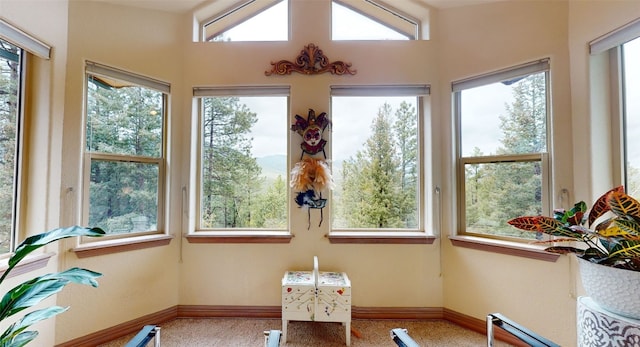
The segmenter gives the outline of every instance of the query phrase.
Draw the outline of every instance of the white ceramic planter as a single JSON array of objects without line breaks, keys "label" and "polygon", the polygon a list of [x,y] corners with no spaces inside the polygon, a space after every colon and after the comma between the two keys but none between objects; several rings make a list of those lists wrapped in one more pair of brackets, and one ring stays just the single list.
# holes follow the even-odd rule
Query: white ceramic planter
[{"label": "white ceramic planter", "polygon": [[627,270],[596,264],[577,257],[583,286],[587,294],[598,304],[604,309],[616,314],[635,319],[640,319],[640,272]]}]

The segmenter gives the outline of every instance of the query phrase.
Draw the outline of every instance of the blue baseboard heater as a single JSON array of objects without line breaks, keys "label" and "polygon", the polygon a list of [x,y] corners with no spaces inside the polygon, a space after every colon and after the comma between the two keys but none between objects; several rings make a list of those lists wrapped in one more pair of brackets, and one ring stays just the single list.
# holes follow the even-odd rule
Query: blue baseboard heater
[{"label": "blue baseboard heater", "polygon": [[154,347],[160,347],[160,327],[153,325],[146,325],[127,343],[125,347],[146,347],[149,342],[154,338]]},{"label": "blue baseboard heater", "polygon": [[265,338],[265,347],[279,347],[282,333],[282,331],[278,330],[269,330],[271,331],[266,331],[264,332]]},{"label": "blue baseboard heater", "polygon": [[494,325],[502,329],[513,336],[533,347],[559,347],[561,346],[547,339],[532,331],[513,321],[501,314],[497,313],[487,315],[487,347],[493,347],[494,339],[493,327]]},{"label": "blue baseboard heater", "polygon": [[400,347],[420,347],[408,334],[407,330],[405,329],[399,328],[395,328],[390,331],[390,332],[392,340]]}]

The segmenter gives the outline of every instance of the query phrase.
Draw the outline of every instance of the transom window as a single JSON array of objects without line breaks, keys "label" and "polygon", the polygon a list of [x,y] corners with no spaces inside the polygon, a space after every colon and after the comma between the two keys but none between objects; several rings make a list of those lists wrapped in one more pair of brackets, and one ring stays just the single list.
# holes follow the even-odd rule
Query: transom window
[{"label": "transom window", "polygon": [[352,2],[340,1],[332,1],[332,40],[411,40],[416,39],[418,30],[417,21],[408,19],[407,16],[391,10],[388,7],[373,1]]},{"label": "transom window", "polygon": [[163,230],[164,190],[165,128],[168,94],[171,88],[168,84],[145,77],[95,63],[87,62],[86,69],[86,122],[84,223],[93,227],[101,227],[110,235],[138,235]]},{"label": "transom window", "polygon": [[289,0],[264,0],[259,2],[253,1],[246,2],[242,6],[235,8],[208,21],[203,27],[203,38],[205,42],[238,41],[287,41],[289,36]]},{"label": "transom window", "polygon": [[457,131],[459,220],[458,225],[461,234],[467,234],[494,237],[523,239],[536,238],[535,234],[517,230],[506,223],[509,219],[523,215],[548,215],[550,175],[548,161],[548,77],[549,63],[547,59],[453,83]]},{"label": "transom window", "polygon": [[287,150],[288,125],[288,88],[268,87],[264,88],[229,89],[225,88],[198,88],[193,92],[200,102],[199,132],[198,224],[197,230],[283,230],[288,228],[287,199],[288,195]]},{"label": "transom window", "polygon": [[423,230],[422,169],[422,131],[423,121],[421,109],[423,95],[428,95],[428,86],[410,86],[393,88],[337,87],[332,87],[332,100],[331,159],[335,184],[332,195],[332,227],[334,231],[345,230],[380,231],[414,231]]}]

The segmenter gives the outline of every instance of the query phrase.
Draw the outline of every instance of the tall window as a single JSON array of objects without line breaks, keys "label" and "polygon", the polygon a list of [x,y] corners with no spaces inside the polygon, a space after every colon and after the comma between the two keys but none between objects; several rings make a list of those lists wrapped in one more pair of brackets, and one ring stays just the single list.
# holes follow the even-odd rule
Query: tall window
[{"label": "tall window", "polygon": [[263,0],[258,2],[254,1],[250,1],[246,2],[240,6],[218,16],[208,21],[203,27],[204,41],[209,42],[232,41],[287,41],[289,36],[289,9],[288,11],[289,0]]},{"label": "tall window", "polygon": [[14,250],[17,236],[20,192],[21,167],[23,152],[23,131],[22,124],[24,116],[24,93],[28,86],[25,85],[27,69],[26,59],[43,59],[48,60],[50,56],[50,47],[19,29],[0,19],[0,199],[1,203],[0,208],[0,254],[7,253]]},{"label": "tall window", "polygon": [[548,134],[548,59],[453,83],[458,145],[458,212],[460,233],[509,238],[531,238],[537,235],[517,230],[506,224],[507,220],[522,215],[548,214],[549,201]]},{"label": "tall window", "polygon": [[21,110],[23,70],[22,58],[23,54],[22,49],[0,38],[0,201],[4,202],[0,206],[0,253],[6,253],[11,251],[15,228],[15,217],[17,194],[17,181],[19,170],[18,144],[20,143]]},{"label": "tall window", "polygon": [[597,126],[606,127],[610,120],[612,127],[612,140],[605,143],[597,143],[602,139],[608,138],[596,136],[593,140],[595,148],[612,146],[612,153],[614,178],[613,185],[624,184],[627,192],[633,196],[640,196],[640,152],[637,139],[640,134],[640,105],[637,100],[640,93],[640,19],[637,19],[592,41],[589,45],[591,57],[590,62],[592,88],[590,105],[592,114],[602,117],[594,121],[604,121]]},{"label": "tall window", "polygon": [[640,143],[638,142],[640,138],[640,37],[621,45],[622,46],[623,97],[624,137],[625,174],[627,192],[633,196],[640,196]]},{"label": "tall window", "polygon": [[234,89],[216,88],[198,88],[193,92],[200,102],[199,199],[198,230],[239,230],[243,229],[260,230],[282,230],[288,227],[287,209],[288,179],[287,169],[288,105],[289,88],[267,87]]},{"label": "tall window", "polygon": [[167,100],[170,89],[168,84],[145,77],[95,63],[88,62],[86,66],[86,136],[85,159],[85,224],[100,227],[112,235],[126,235],[156,232],[163,229],[164,174],[165,152],[165,125],[167,113]]},{"label": "tall window", "polygon": [[332,92],[331,160],[335,185],[332,195],[332,230],[395,231],[416,231],[423,228],[422,180],[423,170],[421,165],[423,124],[421,105],[421,97],[428,94],[428,86],[411,86],[388,88],[370,88],[334,86]]}]

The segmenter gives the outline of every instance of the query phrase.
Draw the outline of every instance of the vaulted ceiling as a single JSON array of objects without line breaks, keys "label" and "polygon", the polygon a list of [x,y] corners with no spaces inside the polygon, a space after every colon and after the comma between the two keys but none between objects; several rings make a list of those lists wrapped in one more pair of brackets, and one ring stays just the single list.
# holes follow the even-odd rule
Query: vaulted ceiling
[{"label": "vaulted ceiling", "polygon": [[[124,6],[129,6],[152,9],[176,13],[184,13],[195,10],[202,7],[214,4],[218,5],[222,8],[229,8],[234,4],[246,2],[246,0],[93,0]],[[376,1],[385,3],[402,10],[406,7],[421,6],[429,8],[429,7],[438,9],[462,6],[486,3],[488,2],[505,1],[503,0],[376,0]],[[342,0],[347,2],[350,0]]]}]

